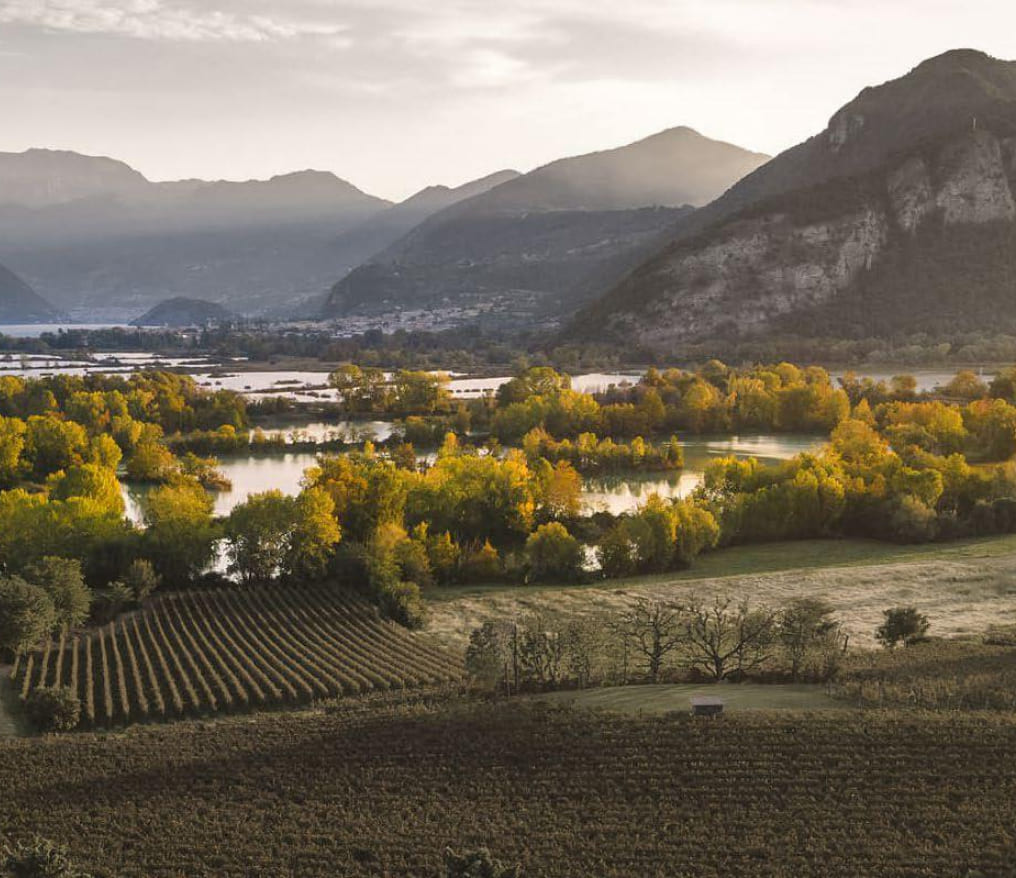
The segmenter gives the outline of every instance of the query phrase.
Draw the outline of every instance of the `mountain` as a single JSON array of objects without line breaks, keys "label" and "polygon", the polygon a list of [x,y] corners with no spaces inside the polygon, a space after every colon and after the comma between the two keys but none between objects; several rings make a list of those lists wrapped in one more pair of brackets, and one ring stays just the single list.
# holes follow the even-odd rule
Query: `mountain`
[{"label": "mountain", "polygon": [[40,323],[56,320],[61,317],[60,312],[48,302],[34,292],[31,287],[8,269],[0,264],[0,324]]},{"label": "mountain", "polygon": [[556,161],[439,211],[335,285],[322,313],[327,318],[419,308],[465,320],[483,319],[511,325],[552,322],[605,289],[635,263],[665,241],[696,206],[708,202],[768,157],[706,138],[689,128],[675,128],[621,148]]},{"label": "mountain", "polygon": [[666,351],[683,342],[789,333],[820,336],[859,337],[918,332],[1015,331],[1016,322],[1016,65],[972,50],[957,50],[926,61],[901,78],[864,91],[832,116],[826,130],[768,162],[693,216],[666,247],[639,266],[604,297],[579,314],[563,336],[572,339],[610,338]]},{"label": "mountain", "polygon": [[221,305],[203,300],[184,297],[176,297],[161,302],[142,316],[131,322],[132,326],[147,327],[161,326],[178,327],[202,326],[235,322],[238,317]]},{"label": "mountain", "polygon": [[31,285],[66,310],[121,319],[175,295],[222,300],[238,312],[257,313],[325,291],[336,277],[356,266],[332,245],[337,237],[390,208],[390,202],[368,195],[331,173],[311,170],[243,182],[189,180],[164,183],[152,182],[120,161],[63,151],[31,150],[23,153],[0,153],[0,259],[22,275]]}]

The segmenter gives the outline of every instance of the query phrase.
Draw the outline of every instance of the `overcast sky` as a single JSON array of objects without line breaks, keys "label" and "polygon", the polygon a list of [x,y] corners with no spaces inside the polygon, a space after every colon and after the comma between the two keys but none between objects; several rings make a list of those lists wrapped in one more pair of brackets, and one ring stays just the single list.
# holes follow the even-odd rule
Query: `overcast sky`
[{"label": "overcast sky", "polygon": [[1016,8],[1011,0],[434,0],[0,0],[0,151],[43,146],[120,157],[154,180],[192,177],[244,179],[309,167],[331,170],[369,192],[397,200],[430,183],[457,184],[501,168],[530,169],[555,158],[620,145],[674,125],[689,125],[709,136],[773,154],[822,129],[832,112],[865,86],[901,75],[924,58],[958,46],[979,48],[999,57],[1016,58]]}]

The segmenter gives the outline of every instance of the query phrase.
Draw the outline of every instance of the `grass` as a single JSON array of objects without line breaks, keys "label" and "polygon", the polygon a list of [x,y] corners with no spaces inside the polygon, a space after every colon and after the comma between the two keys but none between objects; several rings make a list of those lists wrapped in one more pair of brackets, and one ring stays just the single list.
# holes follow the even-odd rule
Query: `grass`
[{"label": "grass", "polygon": [[449,586],[428,593],[428,600],[433,603],[524,590],[530,593],[541,588],[566,589],[601,588],[608,586],[628,588],[664,582],[680,582],[794,570],[904,563],[915,561],[958,560],[1016,555],[1016,534],[938,543],[903,545],[868,539],[824,539],[766,543],[731,547],[700,556],[692,568],[683,571],[582,584],[556,584],[537,587],[500,584]]},{"label": "grass", "polygon": [[875,646],[873,634],[886,608],[912,604],[930,617],[933,636],[979,636],[989,625],[1016,623],[1016,535],[914,546],[905,546],[862,540],[820,540],[735,547],[704,556],[688,571],[578,585],[462,587],[430,591],[431,618],[427,630],[445,645],[463,649],[470,631],[487,619],[539,612],[575,617],[615,612],[640,598],[677,601],[720,594],[779,607],[795,597],[814,597],[830,602],[854,645]]},{"label": "grass", "polygon": [[725,704],[725,711],[756,710],[812,710],[845,709],[847,705],[830,697],[822,685],[788,684],[782,685],[734,684],[707,685],[683,684],[658,684],[602,688],[548,693],[537,697],[539,701],[570,704],[576,707],[600,709],[627,714],[662,714],[674,711],[690,712],[690,698],[697,696],[721,697]]}]

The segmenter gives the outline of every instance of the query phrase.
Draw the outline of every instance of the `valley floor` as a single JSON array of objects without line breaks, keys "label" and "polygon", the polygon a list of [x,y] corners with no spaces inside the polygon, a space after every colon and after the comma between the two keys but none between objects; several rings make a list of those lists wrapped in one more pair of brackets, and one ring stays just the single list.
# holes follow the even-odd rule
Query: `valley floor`
[{"label": "valley floor", "polygon": [[905,546],[862,540],[823,540],[736,547],[700,557],[690,571],[576,586],[464,587],[431,591],[429,633],[444,644],[463,650],[471,630],[488,620],[529,612],[582,616],[617,610],[640,598],[680,600],[694,595],[709,600],[715,593],[777,606],[797,597],[818,597],[830,603],[854,646],[875,647],[874,631],[881,622],[883,610],[898,605],[914,605],[931,619],[931,634],[942,637],[981,636],[989,626],[1016,623],[1016,535],[919,546]]}]

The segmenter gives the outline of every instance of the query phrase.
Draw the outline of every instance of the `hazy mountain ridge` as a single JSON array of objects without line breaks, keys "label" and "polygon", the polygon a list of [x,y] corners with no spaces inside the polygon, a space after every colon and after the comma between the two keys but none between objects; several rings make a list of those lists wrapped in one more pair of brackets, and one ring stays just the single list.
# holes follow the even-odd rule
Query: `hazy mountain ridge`
[{"label": "hazy mountain ridge", "polygon": [[249,314],[287,314],[299,309],[299,301],[316,301],[315,311],[337,276],[343,275],[395,241],[431,213],[513,178],[518,172],[502,171],[457,187],[433,186],[398,204],[371,196],[330,172],[307,170],[244,182],[196,180],[152,182],[121,161],[54,150],[30,150],[23,153],[0,153],[0,256],[65,308],[81,313],[135,314],[177,294],[227,303],[232,310]]},{"label": "hazy mountain ridge", "polygon": [[4,266],[0,265],[0,324],[44,322],[59,319],[62,315],[54,306],[36,294],[28,284]]},{"label": "hazy mountain ridge", "polygon": [[178,294],[229,301],[236,310],[254,313],[326,290],[337,274],[354,267],[329,246],[335,237],[389,208],[390,202],[370,196],[330,172],[301,171],[261,181],[230,182],[190,180],[165,183],[152,182],[120,161],[59,151],[31,150],[16,154],[0,154],[0,257],[34,286],[64,308],[86,313],[135,313]]},{"label": "hazy mountain ridge", "polygon": [[774,159],[689,220],[673,243],[637,269],[604,298],[578,316],[568,337],[612,337],[663,349],[687,341],[779,331],[849,335],[905,331],[1016,326],[1016,65],[967,50],[928,60],[906,76],[862,93],[833,116],[826,131]]},{"label": "hazy mountain ridge", "polygon": [[433,214],[392,245],[335,285],[322,313],[328,319],[355,313],[384,313],[402,308],[482,309],[499,311],[507,322],[526,324],[534,319],[553,320],[607,289],[612,282],[668,238],[691,211],[690,202],[704,203],[766,158],[704,137],[687,128],[676,128],[617,149],[556,161]]}]

